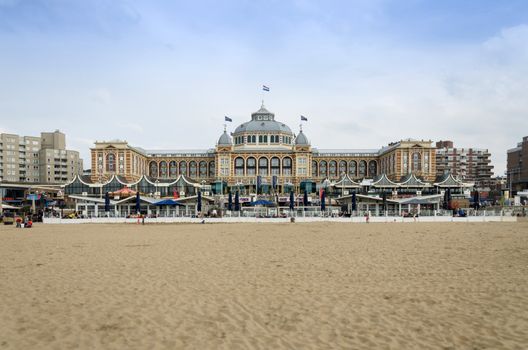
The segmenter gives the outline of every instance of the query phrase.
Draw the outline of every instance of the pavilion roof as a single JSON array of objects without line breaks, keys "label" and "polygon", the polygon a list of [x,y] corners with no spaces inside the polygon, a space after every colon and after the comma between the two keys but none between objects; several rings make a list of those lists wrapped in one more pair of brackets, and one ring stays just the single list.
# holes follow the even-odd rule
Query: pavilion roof
[{"label": "pavilion roof", "polygon": [[430,184],[425,182],[418,178],[414,173],[410,173],[403,177],[402,178],[399,184],[402,187],[420,188],[425,187],[429,187],[432,185]]},{"label": "pavilion roof", "polygon": [[361,185],[350,178],[348,174],[344,174],[338,181],[333,184],[335,187],[342,188],[359,188],[362,186]]},{"label": "pavilion roof", "polygon": [[381,188],[392,188],[399,187],[399,184],[394,182],[389,179],[385,173],[383,173],[375,178],[371,184],[371,186]]}]

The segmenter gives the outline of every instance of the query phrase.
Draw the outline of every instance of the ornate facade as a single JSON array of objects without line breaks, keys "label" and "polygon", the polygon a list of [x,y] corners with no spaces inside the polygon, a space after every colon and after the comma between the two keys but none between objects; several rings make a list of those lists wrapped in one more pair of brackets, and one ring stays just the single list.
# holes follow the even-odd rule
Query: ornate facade
[{"label": "ornate facade", "polygon": [[114,175],[118,175],[128,181],[136,181],[144,175],[163,182],[182,175],[198,183],[212,185],[213,193],[225,192],[228,187],[235,187],[252,192],[266,193],[272,190],[279,193],[294,190],[315,191],[316,184],[325,180],[336,181],[345,174],[355,181],[385,174],[390,180],[398,181],[411,173],[428,182],[434,181],[436,173],[435,162],[435,149],[431,141],[407,139],[392,143],[380,149],[349,149],[329,150],[313,148],[302,129],[296,136],[287,125],[275,119],[275,115],[262,106],[259,110],[251,115],[251,120],[240,125],[229,135],[225,129],[215,147],[207,150],[146,150],[131,146],[125,141],[96,142],[95,147],[91,149],[92,169],[92,180],[98,182],[106,181]]}]

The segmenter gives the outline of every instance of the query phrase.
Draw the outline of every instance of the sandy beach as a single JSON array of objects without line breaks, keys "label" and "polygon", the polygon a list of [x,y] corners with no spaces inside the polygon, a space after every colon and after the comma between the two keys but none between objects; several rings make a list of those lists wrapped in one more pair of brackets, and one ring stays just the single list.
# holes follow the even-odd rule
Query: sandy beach
[{"label": "sandy beach", "polygon": [[69,225],[38,225],[28,230],[0,226],[0,349],[402,349],[526,349],[528,342],[528,222],[513,223],[487,223],[335,224],[327,223],[305,224]]}]

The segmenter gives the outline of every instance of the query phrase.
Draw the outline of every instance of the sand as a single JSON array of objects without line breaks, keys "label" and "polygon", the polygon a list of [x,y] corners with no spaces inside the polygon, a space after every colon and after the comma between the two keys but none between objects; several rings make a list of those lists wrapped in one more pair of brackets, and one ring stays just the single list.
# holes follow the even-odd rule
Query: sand
[{"label": "sand", "polygon": [[0,226],[0,349],[376,349],[528,349],[528,222],[515,223],[353,224],[318,223],[314,224],[116,225],[37,225],[31,230]]}]

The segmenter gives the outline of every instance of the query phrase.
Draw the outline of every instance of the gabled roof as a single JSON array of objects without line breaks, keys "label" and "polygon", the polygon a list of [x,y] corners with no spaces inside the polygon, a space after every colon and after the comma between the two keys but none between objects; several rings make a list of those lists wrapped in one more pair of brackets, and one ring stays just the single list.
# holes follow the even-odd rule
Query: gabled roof
[{"label": "gabled roof", "polygon": [[359,188],[362,186],[361,185],[350,178],[348,174],[344,174],[338,181],[334,183],[334,186],[338,188]]},{"label": "gabled roof", "polygon": [[441,187],[473,187],[473,184],[467,183],[465,183],[461,181],[456,178],[449,172],[436,179],[434,186]]},{"label": "gabled roof", "polygon": [[415,173],[410,173],[402,178],[399,184],[401,187],[416,188],[429,187],[432,185],[431,184],[424,182],[420,179],[416,177]]},{"label": "gabled roof", "polygon": [[386,188],[390,188],[399,187],[399,184],[392,181],[387,177],[385,173],[383,173],[375,178],[371,184],[371,186],[381,188],[385,187]]}]

